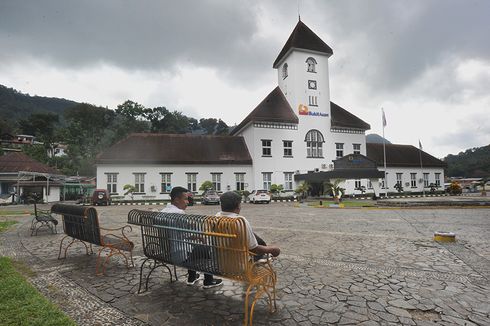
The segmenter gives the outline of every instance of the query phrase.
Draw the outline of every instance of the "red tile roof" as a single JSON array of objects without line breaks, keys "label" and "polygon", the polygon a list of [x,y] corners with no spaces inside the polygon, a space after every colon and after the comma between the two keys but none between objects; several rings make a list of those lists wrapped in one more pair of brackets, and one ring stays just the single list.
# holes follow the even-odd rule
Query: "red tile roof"
[{"label": "red tile roof", "polygon": [[240,164],[249,165],[253,163],[243,137],[233,136],[212,136],[181,134],[164,134],[136,133],[130,135],[125,139],[115,144],[97,156],[96,164],[211,164],[231,164],[236,165]]},{"label": "red tile roof", "polygon": [[0,173],[15,173],[19,171],[23,171],[43,173],[53,174],[60,175],[61,173],[57,170],[34,159],[21,152],[11,152],[5,155],[0,156]]}]

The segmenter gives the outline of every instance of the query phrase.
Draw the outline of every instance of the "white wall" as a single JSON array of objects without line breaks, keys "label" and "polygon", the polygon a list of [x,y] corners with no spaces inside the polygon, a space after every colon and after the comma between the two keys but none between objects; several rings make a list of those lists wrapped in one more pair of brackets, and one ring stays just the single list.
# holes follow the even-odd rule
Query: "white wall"
[{"label": "white wall", "polygon": [[[245,190],[251,190],[252,174],[252,166],[248,165],[150,165],[123,165],[99,164],[97,167],[97,188],[107,189],[107,178],[106,173],[118,173],[117,186],[117,195],[124,195],[123,185],[128,184],[135,185],[135,180],[134,173],[146,173],[145,178],[145,194],[134,195],[134,199],[169,199],[169,194],[165,193],[161,193],[161,173],[172,173],[171,187],[180,186],[187,187],[187,177],[186,173],[197,173],[197,190],[204,181],[212,181],[211,173],[222,173],[221,178],[221,191],[227,191],[229,185],[229,190],[236,190],[236,178],[235,173],[245,173]],[[151,190],[154,186],[154,191]]]},{"label": "white wall", "polygon": [[[396,173],[402,173],[402,184],[404,192],[422,192],[424,183],[418,181],[423,178],[423,173],[429,173],[429,183],[435,183],[435,173],[440,173],[441,187],[436,190],[443,190],[444,170],[441,168],[425,168],[422,170],[420,168],[397,168],[387,167],[388,192],[397,192],[397,189],[394,187],[396,182]],[[381,179],[379,179],[379,185],[374,183],[378,181],[378,179],[373,180],[373,189],[367,188],[368,180],[366,179],[361,179],[361,186],[365,186],[367,194],[372,194],[373,190],[377,194],[386,192],[386,189],[381,189]],[[360,191],[355,190],[355,181],[353,178],[342,183],[341,187],[346,189],[345,193],[350,195],[353,194],[361,194]],[[416,182],[417,180],[417,186],[413,189],[410,184],[411,178],[410,173],[417,173]],[[384,167],[378,167],[379,171],[384,171]],[[429,188],[425,188],[425,192],[429,192]],[[405,186],[408,181],[409,185]]]}]

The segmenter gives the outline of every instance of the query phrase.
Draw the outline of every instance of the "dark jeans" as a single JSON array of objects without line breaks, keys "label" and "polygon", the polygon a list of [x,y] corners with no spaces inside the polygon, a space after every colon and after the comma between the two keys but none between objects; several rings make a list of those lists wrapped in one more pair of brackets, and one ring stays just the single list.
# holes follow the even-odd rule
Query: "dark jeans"
[{"label": "dark jeans", "polygon": [[[254,235],[256,239],[258,244],[262,246],[266,246],[267,245],[263,239],[259,237],[255,232]],[[254,257],[253,255],[254,261],[260,260],[259,259],[263,258],[264,255],[255,255]]]},{"label": "dark jeans", "polygon": [[[208,249],[206,247],[202,246],[196,246],[193,250],[189,257],[190,259],[203,258],[210,258],[210,253]],[[195,280],[197,275],[196,271],[188,269],[188,280]],[[266,242],[255,233],[254,234],[256,240],[259,245],[266,246]],[[204,283],[208,283],[213,281],[213,275],[209,274],[204,274]],[[257,255],[255,256],[254,257],[254,261],[261,259],[263,255]]]},{"label": "dark jeans", "polygon": [[[197,262],[200,261],[211,259],[212,254],[210,248],[207,247],[202,245],[196,245],[193,249],[188,258],[188,260]],[[188,281],[192,281],[196,279],[197,275],[197,271],[188,269]],[[212,274],[206,274],[205,272],[204,277],[204,284],[212,282],[214,278]],[[217,271],[218,271],[218,269],[215,265],[214,267],[211,267]]]}]

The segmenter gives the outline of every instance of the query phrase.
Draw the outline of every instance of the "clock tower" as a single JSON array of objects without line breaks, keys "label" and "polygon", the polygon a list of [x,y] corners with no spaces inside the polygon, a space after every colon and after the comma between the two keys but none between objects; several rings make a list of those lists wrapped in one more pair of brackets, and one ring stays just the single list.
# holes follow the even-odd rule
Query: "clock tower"
[{"label": "clock tower", "polygon": [[325,152],[333,150],[326,147],[331,145],[327,141],[330,137],[331,117],[329,83],[328,59],[333,53],[332,49],[301,21],[299,20],[292,33],[274,62],[273,66],[278,72],[278,85],[299,120],[298,127],[298,145],[308,139],[308,133],[313,130],[317,131],[315,139],[319,137],[323,138],[322,154],[318,158],[326,157]]}]

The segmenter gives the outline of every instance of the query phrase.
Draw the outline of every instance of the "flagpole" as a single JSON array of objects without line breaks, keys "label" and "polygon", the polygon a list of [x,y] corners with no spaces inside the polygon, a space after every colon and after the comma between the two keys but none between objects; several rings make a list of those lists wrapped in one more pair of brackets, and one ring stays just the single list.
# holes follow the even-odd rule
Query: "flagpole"
[{"label": "flagpole", "polygon": [[385,145],[386,141],[385,136],[385,132],[384,132],[386,124],[386,120],[384,112],[384,110],[382,107],[382,123],[383,127],[382,131],[383,137],[383,146],[384,166],[384,178],[385,198],[389,197],[388,196],[388,187],[387,174],[386,169],[387,171],[386,164],[386,147]]},{"label": "flagpole", "polygon": [[419,141],[419,151],[420,165],[422,174],[423,186],[423,197],[425,197],[425,184],[424,173],[422,161],[422,146],[420,140]]}]

